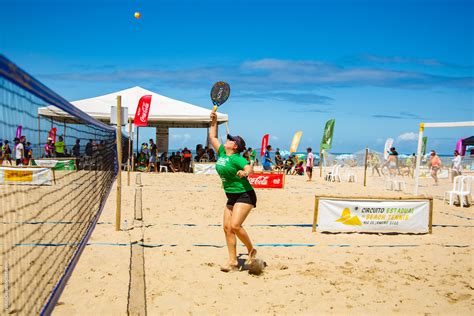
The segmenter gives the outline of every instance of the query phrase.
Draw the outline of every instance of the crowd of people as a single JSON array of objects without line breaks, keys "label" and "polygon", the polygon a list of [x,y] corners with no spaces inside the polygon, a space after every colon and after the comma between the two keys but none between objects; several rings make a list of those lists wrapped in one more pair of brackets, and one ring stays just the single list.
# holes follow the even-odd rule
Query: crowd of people
[{"label": "crowd of people", "polygon": [[[378,176],[382,176],[384,168],[387,168],[389,176],[395,176],[397,175],[414,177],[416,166],[416,162],[417,158],[415,153],[407,157],[404,161],[400,159],[395,147],[392,147],[388,152],[388,158],[382,165],[381,163],[379,155],[375,153],[369,153],[368,159],[369,164],[372,168],[372,176],[374,176],[377,171]],[[438,174],[442,167],[442,162],[435,150],[431,150],[430,154],[426,161],[426,164],[430,170],[430,174],[434,181],[435,186],[439,184]],[[458,150],[455,150],[453,160],[452,158],[451,170],[452,180],[457,176],[461,175],[462,171],[462,158]]]},{"label": "crowd of people", "polygon": [[32,147],[30,141],[29,143],[24,135],[19,138],[15,136],[12,146],[7,138],[0,142],[0,165],[7,164],[11,166],[15,165],[17,166],[30,165],[33,157],[33,152]]},{"label": "crowd of people", "polygon": [[148,143],[142,143],[139,153],[134,158],[134,170],[150,172],[153,171],[158,172],[161,166],[166,166],[167,171],[176,172],[183,172],[187,173],[192,172],[192,161],[197,162],[216,162],[216,155],[213,149],[208,146],[203,146],[202,144],[198,144],[195,151],[196,155],[193,157],[191,150],[186,147],[182,150],[173,152],[169,156],[168,152],[159,153],[156,145],[151,138]]}]

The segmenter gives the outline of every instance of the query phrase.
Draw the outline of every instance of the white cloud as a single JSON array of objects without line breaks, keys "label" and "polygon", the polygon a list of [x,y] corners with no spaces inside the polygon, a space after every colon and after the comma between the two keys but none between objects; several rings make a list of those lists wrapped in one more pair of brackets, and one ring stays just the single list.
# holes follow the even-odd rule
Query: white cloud
[{"label": "white cloud", "polygon": [[280,139],[276,136],[273,136],[272,134],[271,138],[273,141],[277,141]]},{"label": "white cloud", "polygon": [[404,142],[416,141],[418,138],[418,134],[413,132],[407,132],[398,136],[397,139],[400,142]]},{"label": "white cloud", "polygon": [[189,141],[191,139],[191,135],[186,133],[184,134],[176,134],[172,135],[172,138],[175,140],[181,140],[183,143]]}]

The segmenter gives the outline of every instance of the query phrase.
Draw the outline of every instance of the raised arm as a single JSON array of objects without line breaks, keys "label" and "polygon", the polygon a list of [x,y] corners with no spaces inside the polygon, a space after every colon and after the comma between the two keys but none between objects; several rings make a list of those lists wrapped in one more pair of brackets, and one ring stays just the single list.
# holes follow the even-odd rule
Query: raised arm
[{"label": "raised arm", "polygon": [[218,152],[220,145],[221,145],[217,137],[218,137],[217,132],[217,114],[213,111],[211,111],[210,118],[211,118],[211,122],[209,132],[209,140],[212,146],[216,152]]}]

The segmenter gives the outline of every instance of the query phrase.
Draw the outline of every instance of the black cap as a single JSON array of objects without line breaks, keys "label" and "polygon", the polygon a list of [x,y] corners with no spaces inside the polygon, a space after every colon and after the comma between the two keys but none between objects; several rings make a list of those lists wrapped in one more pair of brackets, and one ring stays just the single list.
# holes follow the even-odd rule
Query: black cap
[{"label": "black cap", "polygon": [[244,151],[246,146],[245,142],[242,137],[238,136],[231,136],[229,133],[227,136],[227,139],[235,142],[237,146],[237,151],[240,152]]}]

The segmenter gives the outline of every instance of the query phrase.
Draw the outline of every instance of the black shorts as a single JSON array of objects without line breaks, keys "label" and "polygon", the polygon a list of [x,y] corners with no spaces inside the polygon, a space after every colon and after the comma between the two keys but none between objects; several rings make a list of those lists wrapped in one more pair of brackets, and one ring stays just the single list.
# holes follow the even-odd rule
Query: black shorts
[{"label": "black shorts", "polygon": [[240,193],[226,193],[226,195],[228,199],[226,205],[230,205],[232,206],[236,203],[243,203],[250,204],[256,207],[257,199],[257,198],[256,194],[254,190],[244,192]]}]

